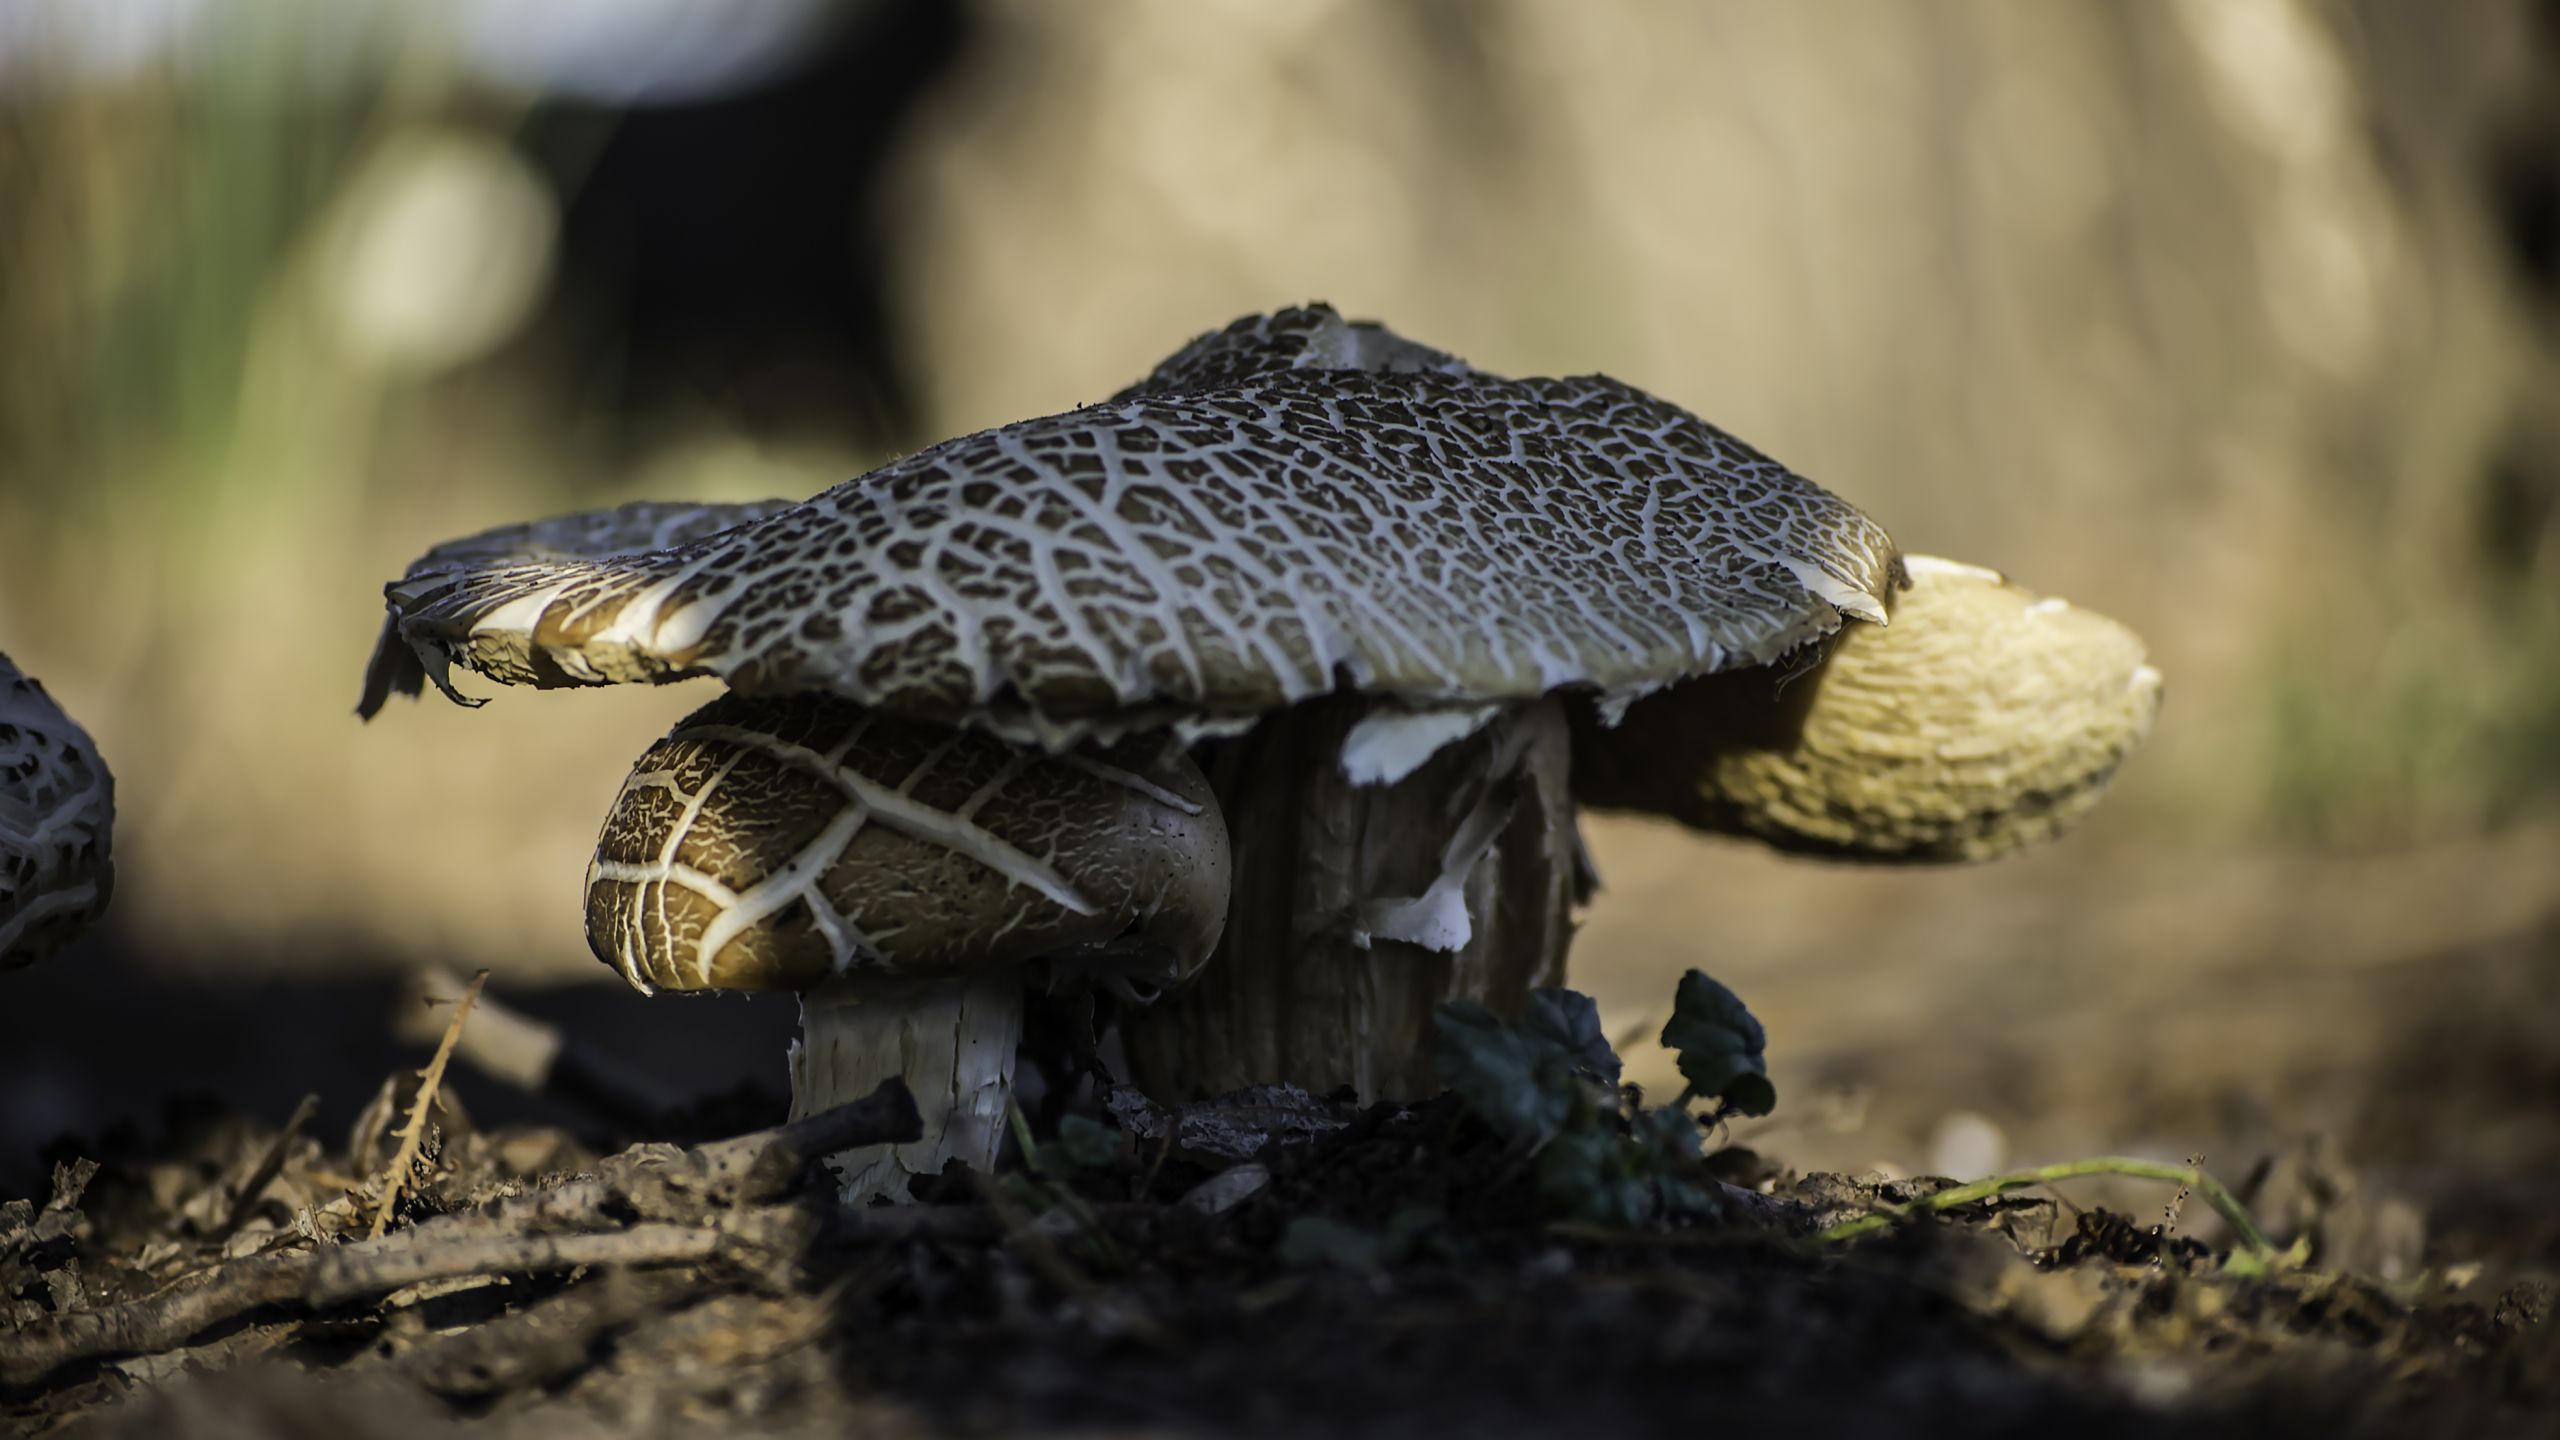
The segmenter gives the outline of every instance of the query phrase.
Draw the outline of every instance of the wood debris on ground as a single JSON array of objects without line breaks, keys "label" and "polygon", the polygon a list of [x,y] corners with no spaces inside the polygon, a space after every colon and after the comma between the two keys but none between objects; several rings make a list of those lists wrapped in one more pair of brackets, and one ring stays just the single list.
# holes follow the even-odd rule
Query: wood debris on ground
[{"label": "wood debris on ground", "polygon": [[647,1142],[601,1158],[555,1130],[436,1132],[435,1163],[383,1237],[365,1238],[380,1171],[304,1132],[211,1115],[132,1154],[62,1164],[51,1198],[0,1208],[0,1420],[34,1434],[80,1419],[129,1435],[526,1433],[992,1433],[1122,1426],[1166,1433],[1389,1434],[1414,1428],[1609,1429],[1640,1435],[1816,1416],[1890,1435],[1933,1404],[1968,1405],[1992,1434],[2093,1426],[2114,1433],[2349,1436],[2451,1426],[2462,1434],[2538,1434],[2560,1407],[2552,1292],[2521,1271],[2445,1268],[2400,1285],[2317,1271],[2239,1280],[2168,1228],[2018,1195],[1842,1248],[1806,1238],[1841,1217],[1916,1201],[1941,1183],[1750,1173],[1723,1223],[1633,1231],[1552,1223],[1519,1179],[1519,1160],[1450,1101],[1363,1110],[1303,1095],[1251,1094],[1170,1115],[1126,1097],[1085,1128],[1082,1148],[1038,1146],[1037,1162],[904,1208],[842,1210],[810,1172],[818,1155],[913,1131],[902,1091],[778,1128],[691,1147]]}]

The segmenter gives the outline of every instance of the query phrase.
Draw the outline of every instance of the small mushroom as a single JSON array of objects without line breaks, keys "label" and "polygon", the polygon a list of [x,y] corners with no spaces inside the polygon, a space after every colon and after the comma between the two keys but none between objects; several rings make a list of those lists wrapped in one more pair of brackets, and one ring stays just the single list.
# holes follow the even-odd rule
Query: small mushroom
[{"label": "small mushroom", "polygon": [[101,917],[112,894],[113,777],[86,732],[59,708],[42,686],[0,654],[0,971],[31,965],[62,947]]},{"label": "small mushroom", "polygon": [[790,1064],[793,1118],[861,1098],[892,1074],[906,1080],[926,1124],[919,1142],[833,1157],[848,1196],[906,1198],[911,1177],[938,1173],[951,1158],[989,1172],[1004,1135],[1027,982],[1090,978],[1126,991],[1176,983],[1207,959],[1225,922],[1228,894],[1227,837],[1207,784],[1178,747],[1159,734],[1047,756],[983,735],[901,720],[824,696],[756,698],[728,695],[695,712],[643,755],[610,809],[586,882],[589,945],[640,990],[791,990],[800,994],[803,1025]]}]

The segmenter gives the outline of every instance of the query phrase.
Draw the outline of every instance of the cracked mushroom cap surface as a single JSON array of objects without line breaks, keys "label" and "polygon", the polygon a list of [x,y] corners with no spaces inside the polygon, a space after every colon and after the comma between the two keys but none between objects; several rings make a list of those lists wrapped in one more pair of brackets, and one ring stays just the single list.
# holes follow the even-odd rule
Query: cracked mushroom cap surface
[{"label": "cracked mushroom cap surface", "polygon": [[[433,578],[478,569],[565,559],[600,559],[667,549],[788,508],[793,502],[779,499],[753,502],[699,503],[646,501],[526,523],[506,525],[438,545],[410,564],[392,590],[433,582]],[[368,667],[357,713],[370,718],[393,693],[418,696],[430,677],[418,653],[398,637],[399,612],[395,606],[387,615]]]},{"label": "cracked mushroom cap surface", "polygon": [[1053,750],[1166,725],[1187,737],[1243,729],[1268,710],[1346,689],[1425,709],[1586,688],[1620,704],[1684,677],[1767,662],[1856,618],[1882,620],[1900,561],[1886,532],[1847,503],[1682,409],[1603,377],[1504,380],[1319,306],[1251,318],[1195,342],[1113,401],[948,440],[800,503],[661,549],[533,556],[486,544],[462,564],[418,569],[387,588],[391,635],[416,658],[377,662],[377,673],[439,681],[454,663],[507,683],[558,686],[717,675],[740,694],[822,693],[895,716],[974,727]]},{"label": "cracked mushroom cap surface", "polygon": [[62,947],[100,918],[112,894],[111,844],[114,809],[112,776],[86,732],[62,711],[40,684],[0,655],[0,970],[29,966]]},{"label": "cracked mushroom cap surface", "polygon": [[765,698],[728,695],[687,717],[640,759],[609,811],[585,885],[590,948],[638,988],[804,990],[837,977],[952,978],[1045,960],[1159,984],[1180,980],[1206,960],[1224,926],[1230,878],[1227,833],[1206,781],[1179,747],[1159,734],[1052,756],[983,735],[901,720],[823,696]]}]

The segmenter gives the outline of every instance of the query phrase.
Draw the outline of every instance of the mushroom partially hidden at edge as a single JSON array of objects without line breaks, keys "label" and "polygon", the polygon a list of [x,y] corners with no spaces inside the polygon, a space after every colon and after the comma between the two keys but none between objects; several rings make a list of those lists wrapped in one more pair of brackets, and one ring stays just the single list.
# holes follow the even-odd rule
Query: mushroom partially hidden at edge
[{"label": "mushroom partially hidden at edge", "polygon": [[[363,711],[462,664],[504,681],[548,686],[719,675],[741,695],[827,694],[871,713],[1074,760],[1133,737],[1167,736],[1197,751],[1233,849],[1225,944],[1201,980],[1130,1023],[1131,1054],[1147,1083],[1181,1093],[1273,1078],[1397,1097],[1431,1088],[1424,1036],[1432,1003],[1458,993],[1505,1003],[1559,977],[1584,876],[1574,829],[1575,752],[1614,786],[1595,798],[1766,836],[1870,766],[1811,764],[1789,783],[1731,782],[1708,723],[1734,702],[1679,682],[1782,663],[1796,673],[1850,620],[1871,635],[1827,653],[1833,670],[1904,626],[1882,628],[1909,576],[1884,531],[1848,505],[1685,411],[1604,378],[1506,380],[1319,307],[1247,319],[1194,343],[1109,403],[948,441],[796,506],[728,511],[741,524],[687,543],[623,553],[611,514],[515,531],[588,528],[576,554],[535,558],[497,531],[463,564],[424,560],[387,589],[390,612]],[[2105,662],[2082,677],[2096,728],[2055,734],[2048,690],[1974,708],[1966,735],[1910,737],[1917,746],[1982,744],[2049,761],[2008,767],[2066,800],[2039,805],[2057,823],[2086,804],[2147,725],[2158,687],[2134,643],[2130,670]],[[2029,832],[2004,818],[2035,798],[1998,780],[1960,797],[1975,819],[1897,842],[1905,855],[1981,853]],[[837,951],[836,974],[879,968],[894,940],[856,916],[875,943]],[[1975,659],[1996,694],[2018,637],[1994,626]],[[1831,730],[1808,722],[1760,749],[1829,754]],[[1800,675],[1796,695],[1847,698],[1859,687]],[[1889,675],[1903,651],[1888,641],[1860,674]],[[1846,809],[1894,814],[1901,801],[1862,793]],[[1852,819],[1838,851],[1859,853],[1873,827]],[[1912,609],[1950,618],[1964,652],[1964,605]],[[1948,570],[1921,566],[1921,596]]]},{"label": "mushroom partially hidden at edge", "polygon": [[113,778],[86,732],[60,709],[40,684],[0,655],[0,971],[30,965],[63,946],[100,918],[112,895]]}]

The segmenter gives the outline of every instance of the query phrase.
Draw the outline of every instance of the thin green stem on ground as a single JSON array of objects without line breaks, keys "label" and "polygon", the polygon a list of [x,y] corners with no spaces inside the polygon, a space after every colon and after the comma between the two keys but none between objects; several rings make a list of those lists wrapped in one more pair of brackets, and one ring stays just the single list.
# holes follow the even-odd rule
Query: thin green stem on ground
[{"label": "thin green stem on ground", "polygon": [[2247,1210],[2225,1186],[2198,1167],[2174,1165],[2123,1157],[2101,1157],[2067,1162],[1995,1176],[1934,1193],[1919,1200],[1834,1225],[1815,1237],[1826,1242],[1841,1241],[1888,1227],[1911,1214],[1940,1212],[2014,1191],[2064,1180],[2095,1176],[2119,1176],[2188,1185],[2231,1225],[2238,1243],[2234,1261],[2247,1257],[2237,1268],[2262,1269],[2281,1253],[2265,1236]]}]

